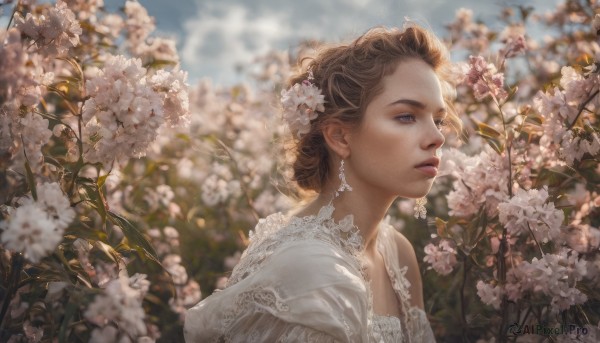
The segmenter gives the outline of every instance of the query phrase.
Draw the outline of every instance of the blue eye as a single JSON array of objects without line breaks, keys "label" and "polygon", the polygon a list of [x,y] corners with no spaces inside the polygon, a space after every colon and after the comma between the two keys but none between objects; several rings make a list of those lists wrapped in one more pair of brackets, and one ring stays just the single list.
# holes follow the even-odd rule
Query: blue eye
[{"label": "blue eye", "polygon": [[414,122],[415,120],[415,116],[411,114],[401,114],[403,115],[396,116],[395,119],[399,120],[399,121],[408,123],[410,122]]}]

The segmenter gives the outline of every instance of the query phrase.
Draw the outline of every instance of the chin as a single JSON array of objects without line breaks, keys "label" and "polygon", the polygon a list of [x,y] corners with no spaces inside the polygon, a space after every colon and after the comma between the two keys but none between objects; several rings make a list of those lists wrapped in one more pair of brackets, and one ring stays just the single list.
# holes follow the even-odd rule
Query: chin
[{"label": "chin", "polygon": [[415,187],[414,189],[408,190],[403,190],[403,192],[399,193],[398,196],[404,198],[410,198],[415,199],[424,197],[428,194],[432,187],[432,183],[431,183],[425,187]]}]

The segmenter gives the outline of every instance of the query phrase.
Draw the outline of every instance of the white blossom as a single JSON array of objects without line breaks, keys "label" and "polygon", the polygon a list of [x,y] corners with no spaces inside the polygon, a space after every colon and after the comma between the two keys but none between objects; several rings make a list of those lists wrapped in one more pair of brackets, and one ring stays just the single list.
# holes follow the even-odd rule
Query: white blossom
[{"label": "white blossom", "polygon": [[165,269],[173,278],[173,282],[177,285],[184,285],[188,280],[188,275],[185,267],[181,265],[181,256],[174,254],[169,254],[163,259],[162,263]]},{"label": "white blossom", "polygon": [[170,127],[189,124],[189,120],[190,113],[189,108],[188,85],[186,82],[187,77],[187,73],[181,70],[173,71],[158,70],[150,79],[150,85],[157,93],[162,94],[163,98],[165,120]]},{"label": "white blossom", "polygon": [[17,208],[12,212],[8,221],[0,222],[0,228],[4,230],[1,235],[1,241],[5,248],[14,251],[22,252],[29,261],[36,263],[53,251],[62,239],[62,232],[59,231],[56,225],[48,216],[46,212],[34,203],[31,203]]},{"label": "white blossom", "polygon": [[291,131],[295,136],[300,137],[310,131],[310,121],[316,119],[319,112],[324,112],[324,96],[319,88],[308,80],[302,83],[296,83],[290,88],[281,92],[281,102],[283,109],[283,118],[289,127]]},{"label": "white blossom", "polygon": [[20,206],[12,211],[7,221],[0,222],[0,226],[3,230],[1,240],[7,249],[15,251],[23,252],[25,257],[32,262],[36,263],[53,251],[62,240],[64,231],[75,217],[75,212],[70,206],[69,200],[64,194],[57,183],[37,184],[38,201],[28,198],[22,199]]},{"label": "white blossom", "polygon": [[19,29],[35,43],[41,53],[48,55],[64,54],[72,47],[77,46],[80,42],[79,37],[83,32],[74,13],[70,10],[65,2],[59,0],[54,7],[50,8],[41,15],[37,16],[27,12],[25,19],[18,12],[15,16],[15,27]]},{"label": "white blossom", "polygon": [[86,92],[90,98],[83,104],[83,114],[84,158],[91,162],[100,162],[107,165],[114,160],[123,160],[144,155],[147,148],[157,135],[157,130],[164,123],[163,109],[161,98],[146,82],[146,69],[142,67],[140,59],[128,59],[123,56],[109,56],[106,61],[103,70],[98,71],[97,75],[86,80]]},{"label": "white blossom", "polygon": [[40,115],[30,112],[28,112],[24,117],[19,119],[19,123],[18,128],[12,127],[16,129],[12,133],[18,133],[17,137],[24,146],[25,152],[32,168],[32,169],[38,171],[42,164],[43,158],[41,149],[49,141],[52,136],[52,132],[48,127],[49,123],[47,119],[42,118]]},{"label": "white blossom", "polygon": [[[85,318],[91,322],[102,327],[111,322],[118,323],[120,328],[130,336],[134,338],[145,335],[147,331],[144,321],[145,313],[142,306],[143,290],[135,288],[130,285],[130,279],[125,276],[121,276],[108,282],[104,290],[103,294],[96,296],[94,301],[88,307],[84,314]],[[134,286],[140,282],[140,278],[134,278]]]},{"label": "white blossom", "polygon": [[36,203],[43,208],[49,217],[57,227],[62,230],[68,227],[75,217],[75,212],[71,206],[69,200],[62,191],[59,184],[55,182],[51,183],[37,184],[37,196],[38,198]]},{"label": "white blossom", "polygon": [[154,19],[148,15],[146,8],[136,1],[128,0],[125,4],[124,10],[127,17],[125,24],[128,42],[131,50],[135,53],[139,46],[144,43],[147,38],[155,29]]},{"label": "white blossom", "polygon": [[173,63],[179,63],[179,58],[176,46],[176,42],[172,39],[157,37],[148,38],[148,44],[139,44],[134,53],[138,57],[140,57],[145,64],[155,62],[166,63],[164,62]]}]

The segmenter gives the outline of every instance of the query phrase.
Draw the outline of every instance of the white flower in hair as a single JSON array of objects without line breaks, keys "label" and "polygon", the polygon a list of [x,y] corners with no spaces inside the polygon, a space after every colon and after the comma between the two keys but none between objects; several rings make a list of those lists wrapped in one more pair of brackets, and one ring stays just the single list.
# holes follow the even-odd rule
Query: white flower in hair
[{"label": "white flower in hair", "polygon": [[324,112],[324,96],[319,88],[311,82],[312,74],[310,74],[308,80],[305,80],[301,83],[297,83],[288,89],[281,92],[281,101],[283,108],[283,118],[289,126],[292,132],[296,134],[298,138],[310,131],[310,121],[316,119],[319,112]]}]

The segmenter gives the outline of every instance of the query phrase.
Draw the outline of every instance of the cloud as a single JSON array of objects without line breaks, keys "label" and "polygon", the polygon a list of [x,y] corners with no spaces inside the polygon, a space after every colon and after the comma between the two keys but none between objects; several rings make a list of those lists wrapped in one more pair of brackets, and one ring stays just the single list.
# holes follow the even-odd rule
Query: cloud
[{"label": "cloud", "polygon": [[[206,1],[196,0],[197,13],[184,20],[180,49],[183,67],[190,72],[190,81],[194,81],[202,77],[210,77],[218,84],[230,84],[243,79],[235,70],[236,65],[249,63],[258,55],[263,54],[273,49],[281,50],[296,46],[301,39],[309,39],[335,41],[350,40],[374,26],[401,26],[406,16],[439,33],[443,33],[443,26],[453,20],[456,10],[462,7],[472,8],[477,17],[491,24],[503,6],[511,3],[506,0],[490,1],[462,0],[451,2],[440,0],[327,0],[255,0],[251,1],[237,0]],[[534,0],[520,0],[516,3],[527,5],[533,4],[539,12],[551,8],[560,0],[545,1],[541,4]]]},{"label": "cloud", "polygon": [[[219,3],[205,8],[201,8],[198,16],[187,21],[184,26],[185,33],[183,39],[181,53],[182,60],[192,75],[196,74],[216,77],[216,81],[231,82],[236,78],[234,69],[235,65],[242,63],[248,63],[259,54],[265,53],[289,39],[291,34],[291,28],[290,23],[284,21],[283,17],[266,12],[260,13],[251,13],[248,8],[240,4],[227,4]],[[218,70],[219,74],[214,73]]]}]

